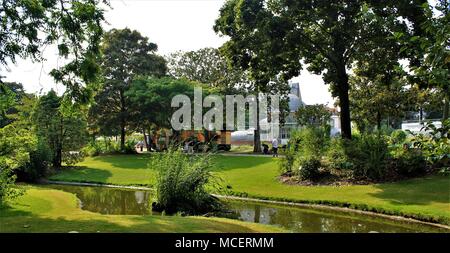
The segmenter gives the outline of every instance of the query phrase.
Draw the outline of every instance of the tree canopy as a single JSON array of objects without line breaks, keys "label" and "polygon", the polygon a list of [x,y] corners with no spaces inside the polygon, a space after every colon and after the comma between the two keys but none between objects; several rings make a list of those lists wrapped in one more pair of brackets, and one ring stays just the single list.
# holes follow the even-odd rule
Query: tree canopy
[{"label": "tree canopy", "polygon": [[[257,79],[266,80],[269,76],[280,75],[286,78],[290,78],[299,75],[304,64],[308,70],[316,74],[322,74],[325,83],[329,84],[333,96],[338,97],[341,111],[341,117],[342,137],[351,138],[350,114],[348,93],[349,89],[348,71],[359,61],[367,57],[366,53],[371,51],[381,53],[393,45],[390,40],[392,33],[397,30],[407,33],[416,33],[417,24],[424,16],[421,5],[427,0],[403,1],[389,1],[382,4],[378,1],[346,1],[276,0],[272,1],[258,0],[228,0],[220,11],[220,17],[216,20],[215,29],[220,34],[229,36],[230,40],[221,48],[230,60],[240,65],[245,69],[251,69]],[[408,29],[407,21],[412,22],[412,29]],[[401,56],[397,55],[396,60]]]},{"label": "tree canopy", "polygon": [[101,90],[95,97],[96,104],[90,109],[97,115],[96,121],[101,128],[103,132],[120,132],[121,138],[121,149],[124,150],[126,131],[132,113],[129,107],[129,102],[125,94],[133,81],[138,75],[153,76],[160,77],[165,75],[167,70],[166,63],[164,59],[156,54],[157,46],[155,43],[151,43],[148,38],[143,36],[137,31],[126,28],[121,30],[113,29],[105,34],[102,44],[102,53],[101,66],[103,78]]},{"label": "tree canopy", "polygon": [[36,128],[37,137],[47,145],[52,152],[51,157],[53,166],[58,168],[61,167],[63,160],[63,152],[67,152],[79,150],[85,143],[87,135],[85,113],[81,108],[74,104],[66,97],[60,97],[52,90],[45,95],[39,98],[39,99],[33,113],[32,118]]},{"label": "tree canopy", "polygon": [[57,82],[64,84],[67,88],[67,93],[77,100],[86,102],[90,95],[90,89],[86,89],[86,84],[94,81],[98,72],[98,67],[96,61],[99,51],[99,44],[103,32],[102,25],[104,21],[104,11],[101,5],[108,6],[109,0],[29,0],[25,1],[9,0],[2,0],[0,11],[0,53],[0,69],[6,68],[9,62],[15,63],[17,57],[28,58],[39,62],[43,60],[43,51],[48,45],[56,44],[59,56],[70,60],[67,64],[51,71],[51,74]]}]

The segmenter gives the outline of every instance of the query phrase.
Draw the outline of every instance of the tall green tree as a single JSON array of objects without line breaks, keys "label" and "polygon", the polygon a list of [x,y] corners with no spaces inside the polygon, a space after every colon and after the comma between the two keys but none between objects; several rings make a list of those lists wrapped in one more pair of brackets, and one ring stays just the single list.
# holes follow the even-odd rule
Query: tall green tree
[{"label": "tall green tree", "polygon": [[395,122],[399,123],[404,117],[406,113],[411,107],[410,92],[405,86],[406,81],[403,79],[397,79],[392,81],[387,85],[379,78],[371,79],[363,76],[353,75],[350,78],[350,105],[352,113],[352,118],[361,132],[372,131],[375,127],[380,130],[384,121],[388,127],[393,127]]},{"label": "tall green tree", "polygon": [[85,102],[89,96],[90,89],[86,89],[85,84],[92,82],[96,77],[98,70],[97,64],[95,60],[99,51],[99,43],[103,32],[102,25],[104,21],[104,11],[102,5],[107,8],[109,0],[28,0],[24,1],[12,0],[2,0],[0,6],[0,70],[7,67],[8,62],[16,63],[17,57],[32,59],[39,62],[44,61],[42,53],[45,47],[56,43],[59,56],[70,59],[67,64],[51,71],[52,75],[56,81],[63,83],[67,88],[67,93],[77,100]]},{"label": "tall green tree", "polygon": [[10,88],[6,86],[2,86],[0,90],[0,127],[3,127],[7,125],[11,122],[11,119],[7,115],[11,109],[13,109],[16,104],[16,95]]},{"label": "tall green tree", "polygon": [[[221,34],[229,36],[230,40],[223,45],[223,50],[229,59],[241,65],[245,69],[252,69],[257,73],[263,73],[262,77],[277,74],[287,79],[299,75],[302,68],[302,63],[306,65],[308,70],[316,74],[322,74],[325,83],[329,84],[332,94],[339,99],[342,133],[343,138],[351,138],[350,110],[349,97],[349,72],[356,62],[367,57],[365,53],[376,50],[383,50],[393,31],[399,30],[408,32],[406,20],[411,21],[413,25],[411,31],[415,32],[416,20],[424,15],[420,5],[427,0],[401,1],[389,1],[383,2],[366,0],[350,1],[275,0],[271,1],[261,0],[228,0],[220,11],[220,16],[216,21],[215,30]],[[261,74],[256,76],[261,79]]]},{"label": "tall green tree", "polygon": [[[194,96],[194,87],[201,87],[200,83],[187,80],[183,78],[180,79],[176,79],[168,77],[161,78],[147,77],[140,77],[133,82],[130,88],[125,94],[128,98],[130,102],[130,107],[134,113],[132,122],[135,128],[143,132],[143,133],[154,134],[163,130],[171,129],[171,119],[172,115],[178,108],[171,107],[172,98],[177,95],[182,94],[187,95],[193,102]],[[207,90],[203,90],[203,95],[206,95]]]},{"label": "tall green tree", "polygon": [[229,65],[226,58],[222,55],[218,49],[214,48],[203,48],[196,51],[191,51],[185,52],[179,51],[171,54],[167,57],[168,71],[170,75],[176,78],[185,78],[189,80],[199,82],[214,87],[218,88],[224,93],[239,92],[244,93],[250,81],[248,79],[247,74],[243,70]]},{"label": "tall green tree", "polygon": [[316,104],[314,105],[306,105],[301,107],[296,111],[295,116],[299,125],[302,126],[327,127],[326,126],[330,124],[330,118],[332,115],[331,111],[324,105],[322,104]]},{"label": "tall green tree", "polygon": [[431,88],[425,88],[421,87],[417,84],[411,84],[411,87],[407,89],[408,108],[406,116],[409,119],[418,119],[421,123],[426,119],[437,119],[443,115],[442,106],[442,101],[444,101],[443,94],[439,89]]},{"label": "tall green tree", "polygon": [[399,32],[395,33],[395,37],[403,46],[401,50],[408,55],[410,71],[409,76],[412,83],[416,84],[423,89],[434,89],[441,93],[442,100],[441,105],[443,113],[443,120],[449,119],[450,103],[450,4],[448,0],[438,0],[433,8],[427,2],[421,6],[425,12],[426,18],[417,23],[421,27],[421,32],[416,34],[411,34],[403,32]]},{"label": "tall green tree", "polygon": [[[289,89],[286,82],[284,82],[279,78],[273,76],[269,78],[271,81],[252,78],[252,74],[242,69],[239,65],[229,62],[218,49],[212,48],[205,48],[196,51],[184,52],[178,52],[171,54],[168,58],[169,73],[175,77],[179,78],[181,77],[209,85],[211,87],[217,88],[219,93],[223,95],[230,94],[234,94],[247,95],[251,94],[255,95],[265,90],[265,93],[286,95]],[[256,152],[260,152],[259,121],[255,130],[254,147]],[[283,120],[288,108],[287,98],[281,101],[281,119]]]},{"label": "tall green tree", "polygon": [[60,97],[52,90],[45,95],[39,98],[32,117],[35,125],[37,136],[38,138],[46,143],[52,152],[52,165],[57,168],[61,167],[63,160],[63,152],[78,151],[85,143],[87,134],[86,131],[86,126],[85,111],[67,97]]},{"label": "tall green tree", "polygon": [[13,122],[19,111],[17,107],[24,103],[24,100],[28,100],[27,98],[33,97],[29,94],[26,94],[23,88],[22,84],[14,82],[6,82],[0,85],[0,127],[3,127]]},{"label": "tall green tree", "polygon": [[[22,194],[14,185],[16,178],[14,171],[15,170],[24,166],[30,161],[30,152],[36,149],[37,140],[35,135],[30,129],[29,121],[23,122],[23,120],[19,115],[24,108],[26,103],[22,103],[19,94],[22,89],[14,89],[22,86],[14,83],[0,84],[0,172],[0,207],[9,201]],[[23,99],[28,98],[23,96]]]},{"label": "tall green tree", "polygon": [[14,174],[14,170],[24,166],[30,161],[30,152],[36,148],[37,141],[35,136],[29,131],[13,123],[0,128],[0,207],[9,201],[20,195],[20,191],[14,185],[16,178]]},{"label": "tall green tree", "polygon": [[157,48],[156,44],[149,42],[148,38],[143,36],[137,31],[127,29],[113,29],[105,34],[102,44],[102,55],[101,64],[103,80],[103,86],[100,91],[95,97],[95,104],[91,109],[98,117],[98,122],[103,122],[102,125],[107,127],[111,133],[119,131],[121,137],[120,148],[124,151],[126,132],[132,113],[129,107],[129,102],[125,94],[128,89],[135,78],[140,75],[160,77],[165,75],[167,71],[166,63],[164,59],[156,54]]}]

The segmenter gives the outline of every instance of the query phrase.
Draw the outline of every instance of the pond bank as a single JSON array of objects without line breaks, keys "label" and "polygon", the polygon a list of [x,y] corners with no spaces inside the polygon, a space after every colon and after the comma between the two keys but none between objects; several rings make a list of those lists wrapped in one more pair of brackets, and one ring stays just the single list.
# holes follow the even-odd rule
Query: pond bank
[{"label": "pond bank", "polygon": [[[369,211],[360,210],[353,208],[344,207],[320,204],[306,203],[301,203],[282,201],[262,199],[260,198],[255,198],[232,196],[213,194],[215,196],[219,198],[228,200],[245,201],[259,203],[280,205],[287,206],[301,207],[312,208],[320,210],[326,210],[357,214],[383,218],[388,219],[395,221],[409,222],[419,224],[441,228],[446,229],[450,231],[450,226],[444,225],[446,224],[434,223],[425,221],[408,217],[380,213]],[[111,188],[125,189],[136,190],[151,191],[154,189],[147,187],[127,186],[107,184],[76,182],[54,181],[49,180],[44,183],[59,185],[82,186],[104,187]]]},{"label": "pond bank", "polygon": [[[287,185],[279,182],[278,159],[269,157],[222,156],[218,155],[213,158],[215,165],[212,169],[212,173],[221,179],[223,186],[228,189],[226,195],[272,200],[276,201],[337,206],[392,215],[403,216],[420,220],[443,224],[450,225],[450,194],[449,190],[450,176],[436,175],[406,180],[401,182],[365,185],[339,186],[315,186]],[[157,172],[148,166],[150,156],[134,155],[108,155],[110,156],[89,157],[75,167],[66,169],[50,177],[50,180],[58,181],[81,182],[106,184],[151,187]]]},{"label": "pond bank", "polygon": [[[83,233],[91,233],[118,232],[122,233],[129,232],[138,233],[142,232],[149,233],[172,233],[176,232],[183,233],[276,233],[289,231],[279,227],[245,222],[231,219],[211,217],[190,216],[184,217],[180,216],[146,215],[126,215],[104,214],[85,210],[75,194],[50,187],[26,185],[21,186],[26,190],[25,194],[17,199],[7,207],[1,209],[0,216],[1,222],[0,233],[46,233],[50,232],[65,233],[72,231]],[[121,189],[108,188],[113,191],[125,191]],[[92,196],[97,197],[97,191],[94,189]],[[109,203],[113,206],[117,203]]]}]

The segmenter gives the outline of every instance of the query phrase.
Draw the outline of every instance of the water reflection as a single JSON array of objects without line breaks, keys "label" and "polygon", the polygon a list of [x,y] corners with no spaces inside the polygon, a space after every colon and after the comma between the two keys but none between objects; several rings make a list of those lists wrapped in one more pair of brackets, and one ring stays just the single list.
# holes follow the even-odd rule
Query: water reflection
[{"label": "water reflection", "polygon": [[293,207],[280,205],[272,205],[248,202],[232,201],[229,204],[233,210],[238,212],[241,220],[251,222],[267,224],[278,225],[296,232],[309,232],[313,233],[320,232],[335,232],[354,233],[381,232],[385,233],[402,232],[449,232],[448,230],[436,228],[436,227],[408,222],[398,221],[394,221],[378,217],[365,216],[360,214],[348,213],[308,208]]},{"label": "water reflection", "polygon": [[152,214],[150,200],[151,192],[147,191],[141,191],[122,189],[102,187],[89,187],[58,185],[54,185],[51,187],[75,194],[80,201],[80,206],[83,210],[87,210],[103,214],[128,215],[143,215]]},{"label": "water reflection", "polygon": [[[324,210],[320,210],[312,208],[304,208],[281,205],[264,204],[252,202],[234,201],[226,201],[230,209],[236,213],[240,220],[251,222],[275,225],[283,227],[295,232],[365,232],[449,232],[448,230],[431,226],[408,222],[394,221],[379,217],[375,217],[353,213],[348,213]],[[50,187],[73,193],[78,197],[82,209],[104,214],[139,215],[159,214],[151,211],[152,192],[148,191],[139,191],[114,188],[98,187],[54,185],[50,185]]]}]

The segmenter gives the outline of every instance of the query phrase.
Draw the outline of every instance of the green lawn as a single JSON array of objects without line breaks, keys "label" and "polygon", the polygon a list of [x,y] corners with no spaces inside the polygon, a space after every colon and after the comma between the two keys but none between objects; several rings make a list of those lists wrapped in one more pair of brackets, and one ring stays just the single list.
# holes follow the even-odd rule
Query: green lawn
[{"label": "green lawn", "polygon": [[249,154],[253,153],[253,145],[232,145],[231,150],[227,153],[245,153]]},{"label": "green lawn", "polygon": [[267,226],[259,224],[242,222],[236,220],[217,218],[166,216],[111,215],[104,215],[82,210],[78,207],[77,200],[74,194],[48,188],[34,187],[28,187],[25,195],[21,197],[9,208],[0,209],[0,232],[68,232],[72,231],[83,232],[201,232],[284,232],[283,229],[273,226]]},{"label": "green lawn", "polygon": [[[285,185],[277,181],[278,172],[277,159],[268,157],[241,157],[217,156],[215,174],[223,178],[224,183],[230,187],[233,194],[270,199],[339,205],[391,214],[399,214],[426,220],[432,220],[450,225],[450,176],[431,176],[394,183],[354,186],[317,186],[313,187]],[[79,164],[79,169],[66,170],[50,178],[53,180],[92,182],[127,185],[151,185],[154,171],[145,167],[150,156],[120,155],[118,156],[104,156],[89,158]]]}]

